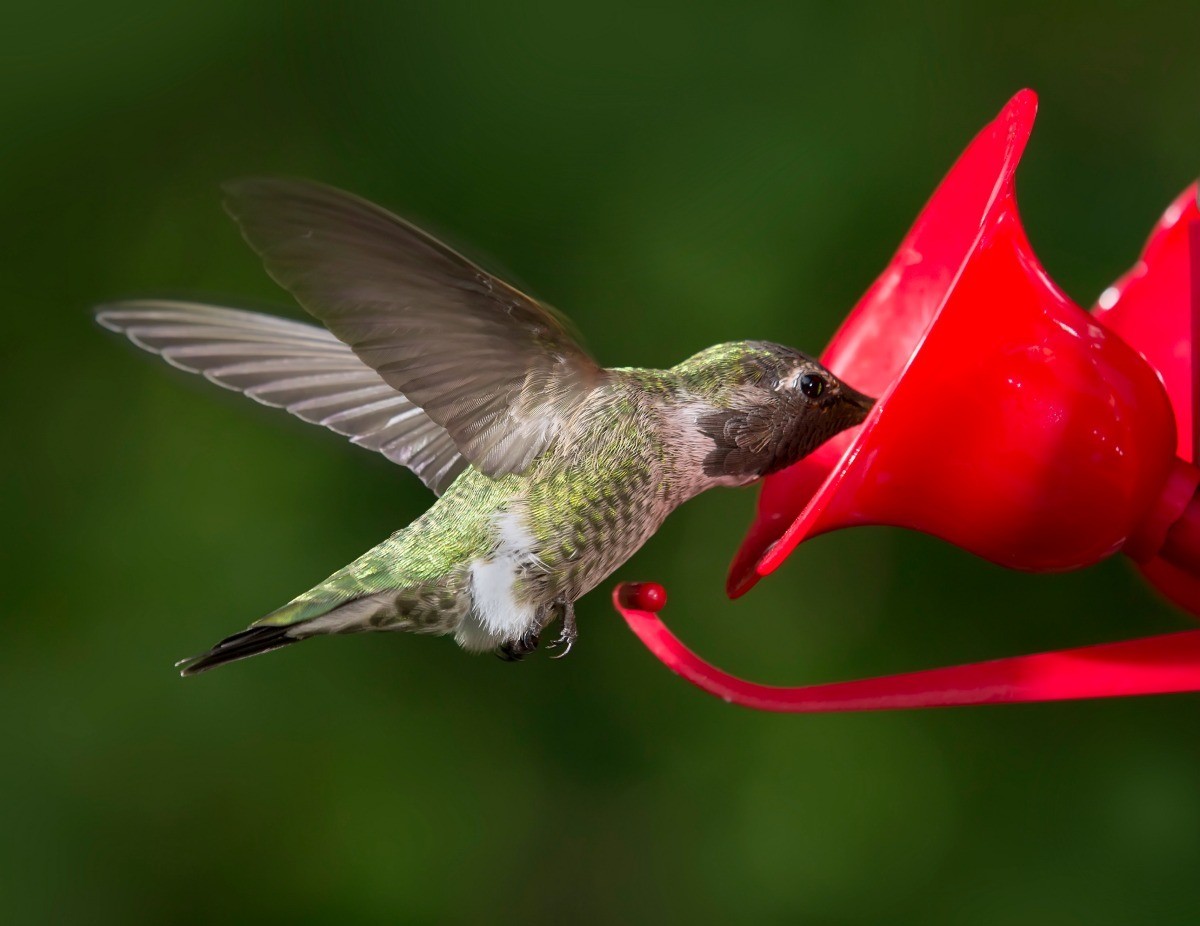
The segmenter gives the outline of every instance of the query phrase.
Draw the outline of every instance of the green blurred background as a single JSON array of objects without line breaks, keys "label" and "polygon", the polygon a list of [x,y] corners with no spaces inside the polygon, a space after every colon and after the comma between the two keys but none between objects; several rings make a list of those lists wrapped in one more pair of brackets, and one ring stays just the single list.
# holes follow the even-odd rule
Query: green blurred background
[{"label": "green blurred background", "polygon": [[[608,607],[606,585],[580,605],[581,641],[568,661],[471,659],[444,640],[395,636],[319,641],[184,683],[170,665],[287,600],[418,514],[431,499],[414,477],[328,433],[174,371],[92,324],[89,305],[126,295],[195,295],[299,314],[271,284],[218,207],[217,183],[248,172],[304,175],[348,187],[463,241],[575,318],[602,362],[666,366],[717,340],[759,336],[818,350],[885,261],[930,191],[969,138],[1023,85],[1041,91],[1041,118],[1018,180],[1029,234],[1051,274],[1085,305],[1131,263],[1156,216],[1200,168],[1200,10],[1195,3],[922,4],[783,4],[328,4],[116,1],[6,7],[0,68],[4,421],[4,615],[0,640],[0,904],[5,922],[584,923],[1195,924],[1200,918],[1200,703],[1193,697],[880,715],[801,717],[747,713],[700,694],[655,663]],[[1188,627],[1119,560],[1063,577],[1009,573],[926,537],[884,530],[851,531],[812,543],[742,602],[723,599],[723,573],[755,503],[747,490],[711,493],[684,507],[616,577],[659,579],[671,592],[668,620],[695,648],[736,672],[778,683],[836,679]]]}]

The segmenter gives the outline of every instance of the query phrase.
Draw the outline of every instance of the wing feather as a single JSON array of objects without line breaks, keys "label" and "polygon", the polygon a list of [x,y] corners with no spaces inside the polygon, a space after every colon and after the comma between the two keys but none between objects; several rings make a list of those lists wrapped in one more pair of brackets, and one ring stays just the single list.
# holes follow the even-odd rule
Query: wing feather
[{"label": "wing feather", "polygon": [[97,320],[106,327],[122,333],[140,347],[160,355],[174,366],[201,374],[214,383],[241,392],[263,404],[283,408],[300,419],[324,426],[412,470],[428,487],[440,494],[468,464],[447,432],[328,331],[306,324],[266,315],[187,302],[139,301],[114,304],[97,309]]},{"label": "wing feather", "polygon": [[[245,180],[226,185],[226,206],[272,277],[388,383],[446,430],[461,454],[491,476],[521,471],[549,445],[584,395],[603,381],[605,373],[580,347],[564,317],[494,277],[421,230],[381,208],[349,194],[319,184],[270,178]],[[446,461],[439,451],[437,466]]]}]

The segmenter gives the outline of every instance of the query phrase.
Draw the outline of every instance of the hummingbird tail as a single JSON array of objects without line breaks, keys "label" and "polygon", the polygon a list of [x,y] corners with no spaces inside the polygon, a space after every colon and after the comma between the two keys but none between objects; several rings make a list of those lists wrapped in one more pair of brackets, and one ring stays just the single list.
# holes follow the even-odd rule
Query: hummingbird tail
[{"label": "hummingbird tail", "polygon": [[192,676],[216,667],[283,647],[317,635],[352,632],[369,628],[365,618],[376,610],[375,596],[352,597],[340,592],[325,594],[319,587],[275,610],[247,629],[223,639],[206,652],[179,661],[176,666],[184,677]]},{"label": "hummingbird tail", "polygon": [[270,651],[297,642],[302,638],[288,634],[294,627],[271,625],[258,625],[225,638],[206,652],[180,661],[176,665],[183,677],[195,675],[224,664]]}]

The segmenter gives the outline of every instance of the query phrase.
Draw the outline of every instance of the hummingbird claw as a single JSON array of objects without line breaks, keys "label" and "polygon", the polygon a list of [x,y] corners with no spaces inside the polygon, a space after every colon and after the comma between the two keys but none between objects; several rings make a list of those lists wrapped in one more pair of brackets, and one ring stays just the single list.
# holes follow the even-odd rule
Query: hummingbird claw
[{"label": "hummingbird claw", "polygon": [[496,655],[504,661],[509,662],[518,662],[537,649],[539,642],[539,634],[536,630],[525,634],[516,640],[509,641],[501,645]]},{"label": "hummingbird claw", "polygon": [[550,658],[557,660],[563,658],[569,654],[578,635],[573,604],[564,602],[561,606],[562,628],[558,638],[547,647],[554,650],[560,646],[564,647],[563,651]]}]

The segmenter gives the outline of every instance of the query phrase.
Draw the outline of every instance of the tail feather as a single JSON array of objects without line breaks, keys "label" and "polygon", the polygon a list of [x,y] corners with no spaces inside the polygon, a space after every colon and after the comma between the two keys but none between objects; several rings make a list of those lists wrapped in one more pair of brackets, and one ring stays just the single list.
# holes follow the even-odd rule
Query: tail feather
[{"label": "tail feather", "polygon": [[204,653],[181,660],[176,665],[183,677],[195,675],[224,664],[253,656],[299,642],[300,638],[289,634],[290,626],[258,625],[224,639]]}]

